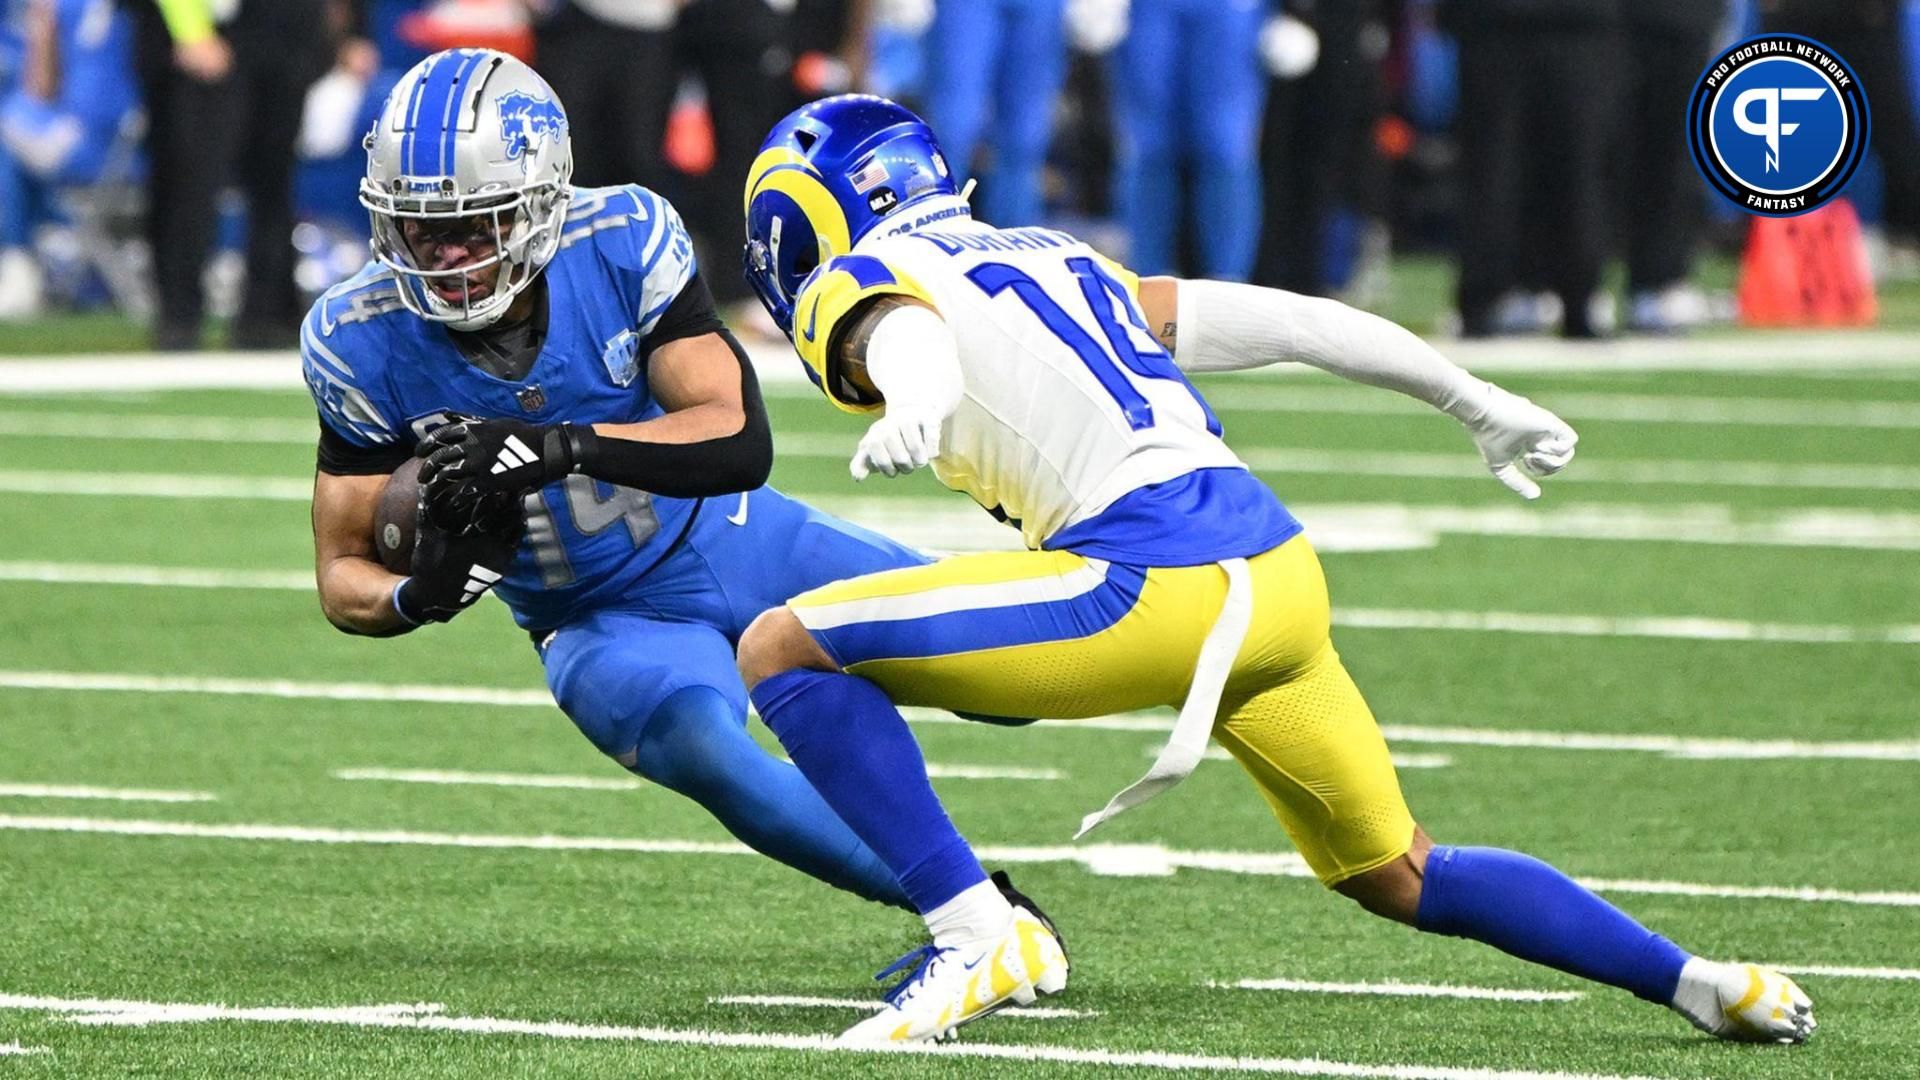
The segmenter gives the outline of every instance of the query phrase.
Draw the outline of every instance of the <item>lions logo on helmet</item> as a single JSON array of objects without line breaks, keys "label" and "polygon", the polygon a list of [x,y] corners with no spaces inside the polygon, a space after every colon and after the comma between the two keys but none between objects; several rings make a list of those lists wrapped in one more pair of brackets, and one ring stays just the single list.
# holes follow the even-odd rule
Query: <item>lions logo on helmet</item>
[{"label": "lions logo on helmet", "polygon": [[[398,81],[365,142],[369,162],[359,195],[371,218],[373,255],[396,276],[401,302],[417,316],[461,330],[478,329],[497,321],[551,260],[558,247],[571,193],[572,154],[565,112],[553,91],[529,66],[504,53],[480,48],[440,51],[419,63]],[[446,266],[441,262],[447,250],[471,256]]]},{"label": "lions logo on helmet", "polygon": [[564,112],[553,101],[515,90],[499,98],[498,106],[507,153],[509,159],[518,159],[551,135],[565,135],[568,127]]},{"label": "lions logo on helmet", "polygon": [[[866,95],[844,95],[810,103],[786,117],[772,130],[751,167],[745,191],[747,234],[744,256],[748,281],[778,326],[790,337],[793,333],[793,304],[808,276],[833,257],[847,254],[866,237],[913,227],[932,219],[968,213],[931,129],[911,111],[887,99]],[[888,230],[879,227],[891,218],[901,222]]]}]

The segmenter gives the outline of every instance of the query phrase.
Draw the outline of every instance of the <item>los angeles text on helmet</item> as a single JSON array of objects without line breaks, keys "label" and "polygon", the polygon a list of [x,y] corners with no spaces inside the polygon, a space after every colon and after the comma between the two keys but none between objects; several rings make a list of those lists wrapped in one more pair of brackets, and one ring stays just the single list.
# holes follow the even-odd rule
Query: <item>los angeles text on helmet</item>
[{"label": "los angeles text on helmet", "polygon": [[1717,89],[1720,82],[1735,70],[1749,61],[1772,55],[1785,55],[1798,58],[1812,64],[1842,89],[1852,86],[1852,77],[1843,66],[1821,49],[1805,41],[1792,38],[1769,38],[1754,41],[1728,55],[1707,74],[1705,81],[1707,87]]}]

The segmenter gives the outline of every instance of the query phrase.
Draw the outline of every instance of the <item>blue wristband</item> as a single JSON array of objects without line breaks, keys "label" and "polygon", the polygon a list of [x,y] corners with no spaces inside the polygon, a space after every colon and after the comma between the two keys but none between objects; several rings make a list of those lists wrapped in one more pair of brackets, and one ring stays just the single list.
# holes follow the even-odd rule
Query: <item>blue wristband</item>
[{"label": "blue wristband", "polygon": [[413,618],[404,611],[399,598],[400,591],[412,578],[406,577],[397,582],[391,594],[390,603],[396,615],[409,626],[414,627],[421,625],[420,621]]}]

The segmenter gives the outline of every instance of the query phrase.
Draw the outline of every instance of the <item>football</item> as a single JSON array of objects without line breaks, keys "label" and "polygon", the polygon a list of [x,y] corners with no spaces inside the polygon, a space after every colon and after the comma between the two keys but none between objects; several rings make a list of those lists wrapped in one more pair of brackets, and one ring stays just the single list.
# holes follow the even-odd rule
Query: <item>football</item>
[{"label": "football", "polygon": [[373,541],[380,562],[393,573],[403,574],[410,573],[417,519],[419,495],[418,474],[424,459],[410,458],[392,474],[381,494],[376,511],[373,529]]}]

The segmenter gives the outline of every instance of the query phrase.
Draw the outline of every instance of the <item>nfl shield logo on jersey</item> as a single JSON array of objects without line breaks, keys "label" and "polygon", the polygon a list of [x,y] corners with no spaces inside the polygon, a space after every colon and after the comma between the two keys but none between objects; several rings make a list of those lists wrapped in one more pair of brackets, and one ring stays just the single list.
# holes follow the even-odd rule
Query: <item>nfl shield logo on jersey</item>
[{"label": "nfl shield logo on jersey", "polygon": [[531,412],[536,412],[543,408],[546,403],[546,398],[543,390],[538,384],[524,388],[517,392],[517,400],[524,411]]}]

